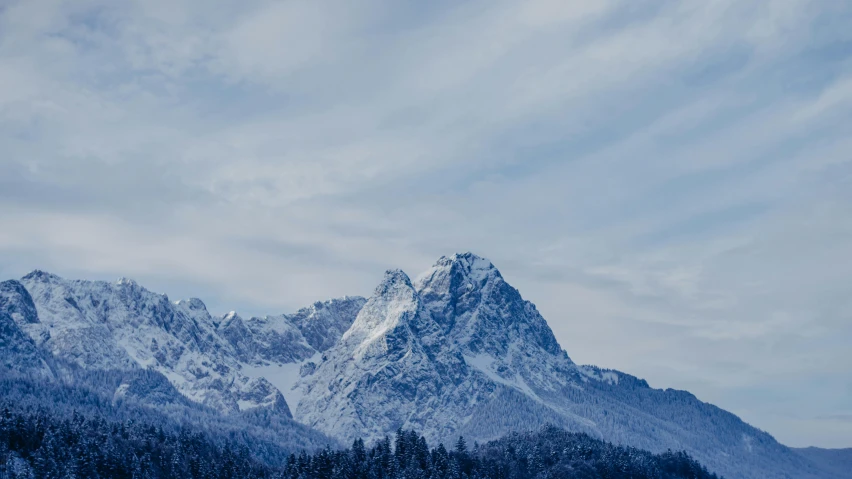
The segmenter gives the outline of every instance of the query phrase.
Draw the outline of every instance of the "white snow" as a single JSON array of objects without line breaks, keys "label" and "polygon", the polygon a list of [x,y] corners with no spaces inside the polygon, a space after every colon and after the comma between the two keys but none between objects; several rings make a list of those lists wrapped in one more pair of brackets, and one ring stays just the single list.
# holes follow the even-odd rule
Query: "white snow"
[{"label": "white snow", "polygon": [[491,367],[496,361],[491,355],[481,353],[474,356],[468,355],[463,356],[467,364],[475,368],[486,375],[490,379],[495,382],[514,388],[535,399],[540,399],[532,390],[521,376],[515,373],[514,380],[509,380],[502,377],[494,371]]},{"label": "white snow", "polygon": [[480,282],[485,279],[486,279],[493,267],[492,263],[487,259],[475,256],[471,265],[471,278],[478,282]]},{"label": "white snow", "polygon": [[618,375],[614,372],[610,371],[606,371],[601,374],[601,377],[603,381],[608,382],[613,385],[617,385],[619,380]]},{"label": "white snow", "polygon": [[617,373],[613,371],[602,371],[595,367],[585,366],[579,366],[578,370],[582,375],[583,379],[587,380],[586,378],[609,383],[616,386],[619,382],[619,377]]},{"label": "white snow", "polygon": [[467,364],[474,367],[484,373],[491,379],[497,382],[505,383],[503,378],[491,370],[491,365],[495,360],[493,357],[487,354],[480,353],[474,356],[466,355],[463,356]]},{"label": "white snow", "polygon": [[113,397],[113,401],[115,401],[119,399],[124,398],[129,388],[129,384],[123,383],[118,386],[118,387],[114,393]]},{"label": "white snow", "polygon": [[264,378],[279,390],[284,397],[292,412],[296,408],[304,393],[302,388],[294,388],[300,377],[300,369],[303,364],[312,361],[316,363],[320,360],[321,355],[318,353],[308,359],[299,363],[273,364],[258,366],[243,365],[242,372],[251,378]]}]

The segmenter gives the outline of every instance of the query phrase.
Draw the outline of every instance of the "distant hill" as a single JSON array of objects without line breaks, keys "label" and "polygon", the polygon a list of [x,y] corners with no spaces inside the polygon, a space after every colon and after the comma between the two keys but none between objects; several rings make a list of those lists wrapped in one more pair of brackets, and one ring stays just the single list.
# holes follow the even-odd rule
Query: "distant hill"
[{"label": "distant hill", "polygon": [[812,462],[818,464],[825,469],[829,469],[841,477],[852,478],[852,448],[834,449],[828,449],[813,447],[805,448],[793,448],[794,451],[806,458]]}]

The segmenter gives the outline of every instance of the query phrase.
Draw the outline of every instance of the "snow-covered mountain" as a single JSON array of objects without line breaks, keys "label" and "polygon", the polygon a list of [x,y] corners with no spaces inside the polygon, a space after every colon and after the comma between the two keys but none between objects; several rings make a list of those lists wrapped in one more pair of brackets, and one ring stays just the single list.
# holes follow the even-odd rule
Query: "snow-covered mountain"
[{"label": "snow-covered mountain", "polygon": [[470,381],[471,369],[465,363],[461,353],[452,347],[440,326],[425,308],[409,279],[402,271],[387,271],[384,279],[340,341],[328,351],[314,373],[302,381],[303,394],[296,415],[300,420],[333,436],[347,440],[358,437],[375,440],[400,427],[415,428],[426,431],[433,437],[452,434],[462,426],[465,416],[478,402],[494,392],[494,386],[483,379]]},{"label": "snow-covered mountain", "polygon": [[573,363],[533,304],[524,300],[489,261],[469,253],[444,257],[412,283],[402,271],[389,271],[339,343],[330,349],[314,372],[299,383],[303,393],[294,417],[344,442],[359,436],[376,439],[399,427],[416,429],[432,440],[448,440],[460,434],[481,441],[499,437],[511,431],[534,428],[548,423],[652,451],[687,450],[705,464],[729,477],[824,477],[798,456],[776,441],[768,434],[748,425],[734,415],[703,402],[683,391],[653,389],[644,381],[626,374]]},{"label": "snow-covered mountain", "polygon": [[22,278],[21,283],[33,298],[38,314],[38,321],[20,325],[34,341],[60,359],[88,369],[118,369],[151,368],[165,375],[179,391],[194,401],[225,411],[262,406],[275,406],[289,415],[289,410],[283,397],[268,381],[239,374],[239,365],[227,344],[215,331],[209,314],[199,301],[171,303],[166,296],[150,292],[131,280],[121,279],[115,283],[80,281],[69,281],[41,271],[36,271]]},{"label": "snow-covered mountain", "polygon": [[[431,441],[449,441],[462,434],[470,441],[495,439],[511,431],[534,429],[546,423],[654,452],[684,449],[710,468],[730,478],[831,478],[836,476],[725,411],[701,401],[685,391],[652,389],[645,381],[621,372],[575,364],[557,341],[544,318],[486,259],[468,253],[443,257],[413,281],[401,270],[389,270],[370,298],[350,297],[316,303],[295,313],[245,319],[235,312],[213,317],[198,298],[173,302],[124,278],[115,283],[67,280],[38,270],[17,281],[0,282],[0,366],[14,368],[18,363],[50,376],[52,358],[91,370],[152,370],[162,374],[183,396],[226,413],[271,409],[296,420],[345,443],[357,437],[373,441],[402,428],[417,430]],[[128,386],[114,394],[144,394]]]},{"label": "snow-covered mountain", "polygon": [[[297,323],[284,316],[244,321],[234,312],[219,318],[211,316],[202,300],[194,299],[172,302],[164,295],[151,292],[130,280],[122,278],[115,282],[67,280],[42,271],[34,271],[18,281],[5,281],[0,288],[0,314],[6,313],[35,345],[63,361],[88,369],[150,369],[162,373],[186,398],[224,412],[231,412],[259,407],[270,407],[288,416],[290,410],[284,397],[274,385],[261,375],[247,373],[242,369],[251,364],[285,364],[298,362],[317,354],[299,328],[310,330],[311,341],[326,342],[337,340],[324,338],[322,332],[334,336],[341,325],[352,321],[363,298],[346,298],[313,305],[314,313],[300,312]],[[332,313],[318,314],[326,304],[331,305]],[[333,317],[338,312],[345,317]]]}]

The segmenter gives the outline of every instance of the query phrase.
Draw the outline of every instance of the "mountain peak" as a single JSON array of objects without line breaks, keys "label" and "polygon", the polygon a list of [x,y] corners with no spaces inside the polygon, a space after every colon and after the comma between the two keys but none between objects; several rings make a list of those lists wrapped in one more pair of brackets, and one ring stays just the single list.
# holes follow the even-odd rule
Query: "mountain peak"
[{"label": "mountain peak", "polygon": [[474,355],[487,352],[495,357],[507,357],[512,344],[524,345],[521,349],[534,345],[544,350],[551,356],[562,356],[562,351],[548,325],[540,315],[533,304],[523,299],[518,291],[504,280],[501,274],[489,260],[472,253],[461,253],[439,259],[432,267],[417,278],[416,289],[426,308],[431,312],[432,316],[457,343],[462,344]]},{"label": "mountain peak", "polygon": [[186,300],[181,300],[175,301],[175,304],[185,306],[189,309],[195,311],[206,311],[207,309],[205,303],[201,299],[193,297]]},{"label": "mountain peak", "polygon": [[485,258],[470,252],[454,254],[450,257],[442,256],[430,269],[418,276],[416,281],[417,289],[422,291],[441,285],[445,287],[461,288],[466,290],[479,289],[491,280],[502,279],[502,275],[492,262]]},{"label": "mountain peak", "polygon": [[62,279],[59,276],[39,269],[36,269],[26,275],[21,279],[24,281],[35,281],[46,282],[60,280]]},{"label": "mountain peak", "polygon": [[489,285],[503,282],[501,273],[489,260],[473,253],[456,253],[449,257],[443,256],[430,268],[418,276],[414,284],[420,294],[430,298],[443,297],[447,300],[451,297],[456,297],[483,290]]},{"label": "mountain peak", "polygon": [[484,261],[490,263],[486,258],[478,255],[472,252],[468,251],[469,252],[456,253],[452,255],[449,259],[460,261],[462,260],[467,261]]},{"label": "mountain peak", "polygon": [[411,321],[415,321],[421,310],[419,298],[408,276],[402,271],[398,269],[387,270],[382,281],[360,311],[353,323],[343,336],[343,343],[357,343],[362,345],[358,348],[358,355],[362,355],[369,347],[399,327],[405,328]]},{"label": "mountain peak", "polygon": [[226,328],[234,324],[242,324],[243,322],[242,317],[235,311],[230,311],[222,317],[221,322],[218,327],[220,329]]},{"label": "mountain peak", "polygon": [[125,286],[134,287],[138,286],[138,284],[135,280],[128,278],[124,277],[120,277],[116,282],[116,285],[121,286]]},{"label": "mountain peak", "polygon": [[337,341],[351,326],[355,318],[368,299],[357,296],[349,296],[318,302],[287,316],[289,320],[297,327],[309,345],[318,351],[324,351],[332,347]]},{"label": "mountain peak", "polygon": [[385,296],[395,291],[402,289],[412,289],[413,287],[411,280],[406,273],[399,269],[388,269],[385,273],[381,283],[375,288],[374,296]]},{"label": "mountain peak", "polygon": [[466,252],[464,253],[456,253],[449,257],[443,256],[436,262],[436,266],[440,265],[445,266],[450,266],[455,265],[463,267],[471,271],[484,272],[496,269],[492,262],[486,258],[471,252]]}]

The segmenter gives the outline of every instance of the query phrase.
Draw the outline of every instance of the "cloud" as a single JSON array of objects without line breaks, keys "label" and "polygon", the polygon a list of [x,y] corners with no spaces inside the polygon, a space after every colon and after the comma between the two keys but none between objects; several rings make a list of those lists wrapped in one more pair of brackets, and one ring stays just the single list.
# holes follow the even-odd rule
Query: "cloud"
[{"label": "cloud", "polygon": [[526,297],[536,303],[573,359],[632,372],[658,386],[688,389],[794,444],[844,445],[842,427],[794,415],[806,407],[814,418],[847,413],[850,331],[848,290],[852,168],[849,87],[851,77],[849,7],[809,1],[757,2],[486,2],[403,4],[391,2],[125,1],[9,1],[0,11],[0,216],[0,275],[13,278],[37,267],[70,276],[107,279],[126,275],[174,297],[199,296],[217,310],[261,314],[293,309],[323,297],[369,293],[385,268],[401,267],[413,275],[444,254],[472,250],[488,256]]},{"label": "cloud", "polygon": [[817,419],[822,420],[832,421],[847,422],[852,422],[852,414],[847,413],[845,414],[838,414],[823,416],[818,417]]}]

